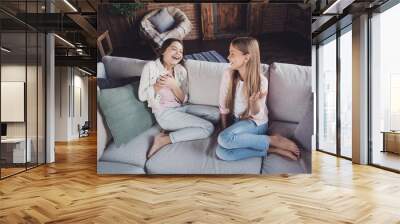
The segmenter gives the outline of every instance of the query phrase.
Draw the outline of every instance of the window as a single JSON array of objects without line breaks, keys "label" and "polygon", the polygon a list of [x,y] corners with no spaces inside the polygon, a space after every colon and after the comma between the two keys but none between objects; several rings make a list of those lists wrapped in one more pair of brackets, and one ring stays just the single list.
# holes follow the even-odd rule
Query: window
[{"label": "window", "polygon": [[[393,169],[400,170],[400,149],[396,154],[396,150],[388,150],[386,143],[395,143],[394,139],[400,139],[400,133],[396,134],[390,131],[400,131],[400,64],[398,59],[398,55],[400,51],[400,31],[397,27],[400,20],[400,3],[381,13],[374,14],[371,20],[371,85],[370,109],[371,131],[370,129],[372,145],[371,155],[371,162],[373,164]],[[394,134],[399,137],[390,137],[392,140],[385,139],[385,133]],[[395,149],[400,147],[400,143],[396,143]]]},{"label": "window", "polygon": [[[4,178],[37,166],[46,162],[45,161],[45,65],[46,54],[45,49],[46,40],[45,34],[33,28],[31,28],[22,22],[7,14],[0,12],[0,44],[1,48],[0,67],[0,86],[1,90],[0,107],[1,114],[8,115],[2,117],[0,122],[2,126],[2,140],[0,146],[0,178]],[[21,2],[17,3],[21,10],[21,15],[26,12],[29,13],[37,13],[41,12],[41,5],[44,5],[45,1]],[[13,2],[5,2],[1,1],[1,6],[10,4]],[[20,100],[12,101],[11,95]],[[18,109],[11,110],[11,105]]]},{"label": "window", "polygon": [[392,73],[394,74],[390,74],[390,118],[389,116],[390,121],[389,122],[390,126],[390,130],[400,130],[400,79],[400,73]]},{"label": "window", "polygon": [[318,144],[317,146],[319,150],[326,151],[332,153],[336,153],[336,90],[336,42],[335,36],[329,40],[319,45],[318,52],[318,115]]},{"label": "window", "polygon": [[340,37],[340,123],[340,154],[345,157],[352,158],[352,38],[351,25],[348,28],[344,30],[342,35]]}]

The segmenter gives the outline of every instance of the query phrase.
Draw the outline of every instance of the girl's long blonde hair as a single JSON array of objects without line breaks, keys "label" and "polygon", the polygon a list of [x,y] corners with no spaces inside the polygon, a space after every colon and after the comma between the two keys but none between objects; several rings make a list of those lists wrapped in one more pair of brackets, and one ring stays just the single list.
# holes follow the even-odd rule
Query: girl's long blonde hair
[{"label": "girl's long blonde hair", "polygon": [[[254,38],[250,37],[239,37],[232,40],[231,45],[240,51],[244,54],[249,54],[250,58],[246,64],[246,72],[244,81],[243,92],[247,101],[247,105],[246,110],[239,117],[248,117],[250,112],[249,99],[252,94],[261,91],[260,62],[260,53],[258,41]],[[238,79],[240,78],[240,74],[237,70],[233,70],[232,78],[229,83],[228,88],[228,92],[225,101],[225,105],[233,114],[234,104],[234,100]]]}]

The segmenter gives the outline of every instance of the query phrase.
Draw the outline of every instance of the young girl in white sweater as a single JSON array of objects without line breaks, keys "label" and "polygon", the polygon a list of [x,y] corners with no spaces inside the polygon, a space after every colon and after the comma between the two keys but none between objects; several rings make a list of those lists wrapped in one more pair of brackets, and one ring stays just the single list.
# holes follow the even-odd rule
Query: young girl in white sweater
[{"label": "young girl in white sweater", "polygon": [[184,105],[188,100],[188,84],[187,71],[184,66],[183,59],[183,44],[181,40],[172,38],[164,41],[160,49],[161,55],[157,60],[148,62],[144,67],[141,76],[139,88],[139,100],[148,102],[148,106],[151,107],[157,122],[163,130],[171,131],[169,134],[161,133],[155,137],[152,147],[147,152],[148,159],[164,146],[172,143],[200,139],[209,137],[214,132],[214,124],[209,121],[217,122],[219,115],[215,116],[208,108],[198,105]]}]

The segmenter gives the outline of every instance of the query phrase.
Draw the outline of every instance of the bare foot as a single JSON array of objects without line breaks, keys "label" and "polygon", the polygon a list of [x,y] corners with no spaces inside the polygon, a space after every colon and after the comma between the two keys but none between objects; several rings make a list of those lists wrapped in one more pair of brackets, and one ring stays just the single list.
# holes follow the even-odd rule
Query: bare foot
[{"label": "bare foot", "polygon": [[168,134],[168,131],[164,129],[161,129],[160,132],[160,134],[163,134],[164,136]]},{"label": "bare foot", "polygon": [[287,138],[280,135],[271,135],[273,136],[269,136],[270,140],[270,144],[275,147],[281,149],[287,150],[287,151],[291,152],[297,156],[299,156],[300,152],[300,151],[296,144],[291,140]]},{"label": "bare foot", "polygon": [[269,153],[274,153],[290,159],[293,160],[298,160],[298,156],[297,156],[291,152],[290,151],[278,148],[270,147],[268,150]]},{"label": "bare foot", "polygon": [[152,147],[148,150],[147,155],[147,159],[148,159],[156,153],[163,147],[171,143],[171,141],[168,135],[164,134],[165,133],[161,133],[156,136],[155,136]]}]

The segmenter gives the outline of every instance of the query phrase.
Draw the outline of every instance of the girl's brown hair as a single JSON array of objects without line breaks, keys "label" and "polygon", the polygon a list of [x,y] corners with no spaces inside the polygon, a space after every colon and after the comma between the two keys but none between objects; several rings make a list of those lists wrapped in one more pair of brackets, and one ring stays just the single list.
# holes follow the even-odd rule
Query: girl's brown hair
[{"label": "girl's brown hair", "polygon": [[[246,64],[246,74],[244,74],[245,79],[244,80],[243,92],[247,101],[247,107],[245,111],[239,117],[248,117],[250,112],[249,99],[252,94],[261,91],[260,62],[260,54],[258,41],[254,38],[250,37],[238,37],[231,41],[232,46],[240,51],[244,54],[249,54],[250,58]],[[229,83],[228,88],[228,92],[227,96],[225,100],[225,105],[233,114],[234,104],[234,100],[238,79],[240,78],[240,74],[237,70],[233,70],[232,78]]]}]

